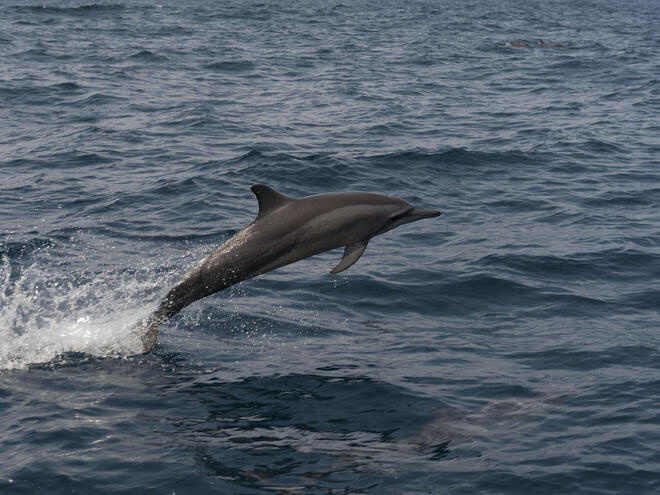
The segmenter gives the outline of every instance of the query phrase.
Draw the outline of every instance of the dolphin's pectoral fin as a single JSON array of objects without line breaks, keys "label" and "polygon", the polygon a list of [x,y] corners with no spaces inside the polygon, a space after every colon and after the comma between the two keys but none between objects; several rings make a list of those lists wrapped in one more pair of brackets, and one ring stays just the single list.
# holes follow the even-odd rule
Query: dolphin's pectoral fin
[{"label": "dolphin's pectoral fin", "polygon": [[345,249],[343,257],[339,264],[334,268],[329,272],[335,274],[345,270],[355,263],[361,256],[366,248],[369,240],[362,241],[347,245]]},{"label": "dolphin's pectoral fin", "polygon": [[254,193],[258,201],[259,209],[259,216],[264,214],[281,206],[292,199],[263,184],[256,184],[251,187],[252,192]]}]

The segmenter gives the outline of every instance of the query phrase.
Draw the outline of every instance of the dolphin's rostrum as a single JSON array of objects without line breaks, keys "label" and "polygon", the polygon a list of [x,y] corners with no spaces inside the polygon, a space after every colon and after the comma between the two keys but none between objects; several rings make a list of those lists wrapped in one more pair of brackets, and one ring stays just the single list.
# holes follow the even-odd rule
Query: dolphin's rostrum
[{"label": "dolphin's rostrum", "polygon": [[406,223],[440,215],[439,211],[416,210],[402,199],[371,193],[358,192],[315,195],[299,199],[287,197],[267,186],[259,184],[251,187],[259,202],[259,212],[255,220],[209,255],[170,290],[154,313],[140,325],[142,332],[143,352],[148,353],[155,344],[158,333],[158,325],[165,322],[192,302],[208,296],[239,282],[322,252],[339,247],[345,246],[343,258],[330,273],[338,273],[348,268],[359,259],[371,238]]}]

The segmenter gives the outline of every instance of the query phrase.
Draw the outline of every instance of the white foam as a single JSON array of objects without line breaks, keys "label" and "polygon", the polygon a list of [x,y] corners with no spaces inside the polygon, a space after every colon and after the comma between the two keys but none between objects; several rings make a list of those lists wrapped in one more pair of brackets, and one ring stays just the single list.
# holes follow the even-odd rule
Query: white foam
[{"label": "white foam", "polygon": [[140,353],[141,345],[136,323],[153,309],[154,303],[144,302],[144,295],[154,288],[157,282],[154,277],[143,276],[152,270],[134,270],[121,273],[112,272],[92,273],[68,273],[63,267],[34,264],[30,266],[13,266],[8,258],[4,256],[0,269],[0,369],[24,368],[31,364],[48,362],[65,353],[78,352],[98,356],[126,356]]}]

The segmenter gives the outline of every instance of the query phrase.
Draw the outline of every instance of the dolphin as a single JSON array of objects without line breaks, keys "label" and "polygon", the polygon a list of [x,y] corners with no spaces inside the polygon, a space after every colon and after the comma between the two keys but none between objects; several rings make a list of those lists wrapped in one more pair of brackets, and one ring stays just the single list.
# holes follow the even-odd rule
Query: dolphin
[{"label": "dolphin", "polygon": [[564,45],[560,43],[552,42],[546,42],[543,40],[539,40],[538,45],[544,47],[564,47]]},{"label": "dolphin", "polygon": [[169,291],[153,314],[140,323],[143,352],[148,353],[156,342],[159,326],[191,303],[227,288],[237,283],[325,251],[345,246],[343,258],[330,272],[335,274],[347,269],[359,259],[371,238],[384,233],[400,225],[440,215],[440,210],[417,210],[403,199],[365,192],[351,192],[313,195],[299,199],[288,197],[263,184],[256,184],[251,189],[257,198],[259,211],[255,220],[206,257]]}]

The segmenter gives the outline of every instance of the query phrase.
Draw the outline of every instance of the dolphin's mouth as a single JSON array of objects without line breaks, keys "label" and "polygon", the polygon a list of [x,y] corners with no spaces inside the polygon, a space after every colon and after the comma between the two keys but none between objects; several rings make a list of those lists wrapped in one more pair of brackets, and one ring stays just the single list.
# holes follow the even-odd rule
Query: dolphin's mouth
[{"label": "dolphin's mouth", "polygon": [[411,207],[396,215],[391,218],[392,221],[402,221],[405,223],[412,222],[418,220],[440,216],[443,212],[436,210],[417,210]]},{"label": "dolphin's mouth", "polygon": [[412,208],[397,216],[392,219],[392,223],[383,231],[381,233],[392,229],[399,225],[401,225],[421,220],[426,218],[430,218],[440,216],[443,212],[436,210],[417,210]]}]

